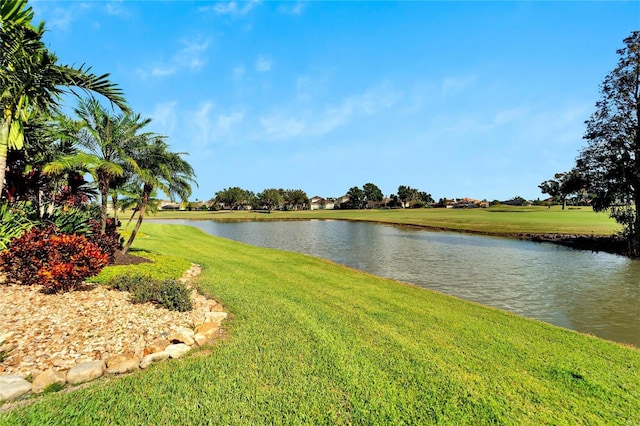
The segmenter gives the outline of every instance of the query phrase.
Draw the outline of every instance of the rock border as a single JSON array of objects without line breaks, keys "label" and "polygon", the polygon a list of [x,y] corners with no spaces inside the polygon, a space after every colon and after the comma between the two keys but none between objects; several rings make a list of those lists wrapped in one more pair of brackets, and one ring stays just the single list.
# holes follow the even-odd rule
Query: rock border
[{"label": "rock border", "polygon": [[0,402],[9,402],[35,394],[39,394],[54,386],[64,387],[67,383],[76,385],[93,381],[106,375],[120,375],[147,368],[154,363],[172,358],[177,359],[182,357],[192,349],[210,343],[221,334],[221,324],[228,316],[227,312],[220,311],[220,304],[212,299],[208,299],[194,288],[191,283],[201,272],[201,265],[192,264],[191,268],[186,271],[179,280],[192,290],[190,295],[193,305],[194,317],[199,318],[199,324],[193,329],[185,327],[175,329],[164,336],[160,336],[154,341],[143,349],[135,353],[125,353],[114,355],[106,359],[80,363],[67,370],[59,370],[51,369],[38,374],[31,383],[24,377],[14,374],[6,374],[0,375]]}]

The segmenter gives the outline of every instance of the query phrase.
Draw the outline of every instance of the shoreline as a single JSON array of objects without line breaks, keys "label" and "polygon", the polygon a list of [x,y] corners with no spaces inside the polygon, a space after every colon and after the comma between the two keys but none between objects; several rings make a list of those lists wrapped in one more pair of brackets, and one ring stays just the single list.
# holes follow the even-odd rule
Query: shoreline
[{"label": "shoreline", "polygon": [[550,243],[574,249],[595,252],[604,252],[630,258],[627,254],[626,240],[614,235],[595,235],[554,233],[550,232],[544,233],[530,233],[494,232],[470,229],[459,229],[446,227],[381,220],[369,219],[339,218],[263,218],[178,218],[168,219],[150,217],[150,221],[158,220],[163,221],[182,220],[226,222],[255,222],[288,221],[327,220],[342,220],[356,222],[365,222],[421,229],[434,231],[464,233],[477,235],[516,239],[544,243]]}]

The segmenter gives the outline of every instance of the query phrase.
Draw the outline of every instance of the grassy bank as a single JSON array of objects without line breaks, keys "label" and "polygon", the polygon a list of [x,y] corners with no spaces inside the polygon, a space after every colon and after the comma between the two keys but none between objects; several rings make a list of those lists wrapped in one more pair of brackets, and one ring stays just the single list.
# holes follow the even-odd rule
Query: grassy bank
[{"label": "grassy bank", "polygon": [[245,211],[224,212],[192,211],[163,211],[153,218],[205,219],[214,220],[280,220],[303,219],[332,219],[359,220],[412,225],[459,231],[466,231],[507,235],[524,233],[539,234],[553,233],[559,234],[610,235],[620,229],[618,225],[604,213],[594,213],[591,208],[585,207],[562,210],[558,205],[549,209],[545,207],[518,207],[500,206],[487,209],[403,209],[347,210],[326,210],[260,213]]},{"label": "grassy bank", "polygon": [[158,364],[146,371],[92,385],[72,393],[47,395],[32,405],[0,415],[0,424],[428,424],[438,422],[452,424],[640,424],[640,351],[400,283],[372,276],[308,256],[253,247],[209,236],[193,228],[154,224],[144,226],[145,237],[136,241],[139,248],[186,258],[203,266],[203,273],[198,281],[203,290],[224,303],[233,318],[228,322],[228,338],[185,359]]}]

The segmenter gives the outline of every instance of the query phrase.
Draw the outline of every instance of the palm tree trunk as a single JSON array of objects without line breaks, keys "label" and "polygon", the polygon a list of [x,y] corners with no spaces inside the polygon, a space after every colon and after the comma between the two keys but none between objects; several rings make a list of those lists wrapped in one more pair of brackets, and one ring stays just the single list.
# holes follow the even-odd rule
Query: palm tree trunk
[{"label": "palm tree trunk", "polygon": [[137,208],[134,208],[130,217],[125,226],[125,229],[128,229],[128,227],[133,219],[133,218],[138,210]]},{"label": "palm tree trunk", "polygon": [[106,232],[106,225],[108,202],[108,181],[102,177],[99,181],[99,188],[101,195],[101,235],[104,235]]},{"label": "palm tree trunk", "polygon": [[2,196],[4,185],[7,162],[8,145],[10,122],[11,124],[10,118],[4,118],[0,124],[0,200]]},{"label": "palm tree trunk", "polygon": [[142,223],[147,206],[149,197],[154,187],[148,184],[144,184],[141,200],[139,214],[138,219],[129,239],[123,248],[122,251],[123,254],[127,253],[128,250],[132,244],[139,230]]},{"label": "palm tree trunk", "polygon": [[114,218],[114,222],[117,227],[118,225],[117,215],[118,201],[118,196],[117,192],[114,191],[112,195],[112,202],[114,213],[113,212]]}]

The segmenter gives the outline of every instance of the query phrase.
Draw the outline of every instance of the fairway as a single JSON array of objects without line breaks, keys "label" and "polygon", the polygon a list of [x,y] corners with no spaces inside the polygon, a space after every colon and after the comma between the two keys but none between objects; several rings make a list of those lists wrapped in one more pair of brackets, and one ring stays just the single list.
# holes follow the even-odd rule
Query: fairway
[{"label": "fairway", "polygon": [[197,283],[205,292],[223,303],[230,314],[226,339],[181,360],[156,365],[146,371],[97,383],[72,393],[47,395],[30,406],[0,415],[0,424],[407,424],[640,424],[640,351],[405,284],[369,275],[310,256],[259,248],[209,236],[191,227],[149,224],[143,227],[145,236],[137,241],[136,248],[179,256],[202,265],[203,272]]},{"label": "fairway", "polygon": [[576,207],[563,210],[557,205],[550,209],[546,207],[520,207],[498,206],[486,209],[378,209],[354,210],[274,211],[269,214],[249,211],[222,211],[218,212],[200,211],[162,211],[148,219],[183,219],[228,221],[241,220],[298,220],[321,219],[357,220],[410,225],[439,229],[510,236],[522,234],[551,234],[608,236],[620,230],[619,225],[605,213],[594,213],[590,207]]}]

